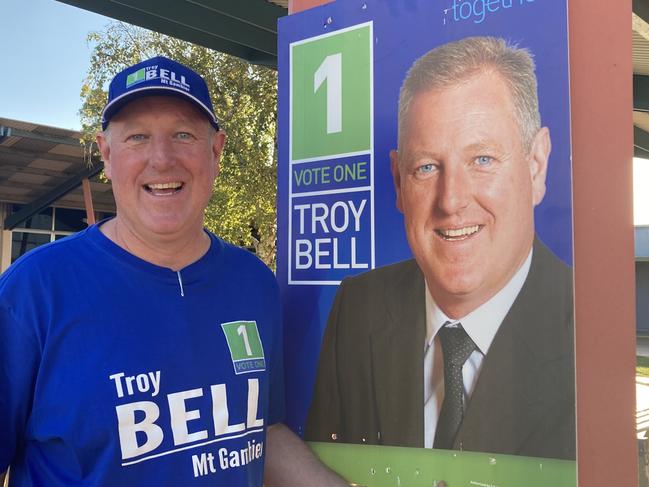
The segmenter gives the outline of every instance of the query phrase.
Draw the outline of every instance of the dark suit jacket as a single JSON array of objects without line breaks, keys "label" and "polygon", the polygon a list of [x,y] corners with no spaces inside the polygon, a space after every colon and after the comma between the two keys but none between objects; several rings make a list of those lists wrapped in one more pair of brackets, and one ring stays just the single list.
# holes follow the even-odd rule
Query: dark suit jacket
[{"label": "dark suit jacket", "polygon": [[[314,394],[306,428],[306,439],[314,441],[332,441],[417,447],[424,447],[423,361],[426,328],[425,319],[425,288],[423,276],[414,259],[371,271],[343,281],[337,293],[329,318],[322,346]],[[453,449],[552,458],[575,459],[575,402],[573,300],[572,271],[537,240],[528,276],[518,296],[500,327],[486,356]]]}]

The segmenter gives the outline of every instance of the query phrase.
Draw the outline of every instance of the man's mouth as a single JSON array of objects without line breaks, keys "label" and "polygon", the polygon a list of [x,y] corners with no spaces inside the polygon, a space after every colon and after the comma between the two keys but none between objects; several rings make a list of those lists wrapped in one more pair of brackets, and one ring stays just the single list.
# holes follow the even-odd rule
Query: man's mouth
[{"label": "man's mouth", "polygon": [[162,196],[171,195],[176,193],[180,191],[183,187],[185,183],[179,182],[168,182],[166,183],[157,183],[145,184],[143,187],[147,192],[156,196]]},{"label": "man's mouth", "polygon": [[455,241],[464,240],[470,237],[478,232],[482,229],[482,225],[473,225],[459,228],[445,229],[440,229],[434,230],[438,235],[445,240],[450,241]]}]

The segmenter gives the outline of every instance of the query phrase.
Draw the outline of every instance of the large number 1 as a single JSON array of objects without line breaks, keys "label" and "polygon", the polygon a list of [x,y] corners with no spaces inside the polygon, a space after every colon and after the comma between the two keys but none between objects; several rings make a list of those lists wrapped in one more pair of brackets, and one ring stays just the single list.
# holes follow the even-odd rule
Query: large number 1
[{"label": "large number 1", "polygon": [[327,123],[327,134],[337,133],[342,131],[342,53],[336,53],[326,57],[316,71],[314,75],[314,93],[317,92],[321,85],[327,80],[327,111],[326,115]]},{"label": "large number 1", "polygon": [[242,324],[237,329],[238,336],[239,335],[243,337],[243,339],[245,348],[247,356],[251,356],[253,355],[248,338],[246,326]]}]

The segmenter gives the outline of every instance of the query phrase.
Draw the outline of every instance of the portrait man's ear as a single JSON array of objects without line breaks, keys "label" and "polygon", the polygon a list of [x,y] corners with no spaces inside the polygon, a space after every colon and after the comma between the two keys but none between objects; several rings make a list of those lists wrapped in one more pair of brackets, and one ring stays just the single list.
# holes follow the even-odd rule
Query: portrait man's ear
[{"label": "portrait man's ear", "polygon": [[401,176],[399,171],[398,152],[397,150],[391,150],[389,154],[391,163],[391,169],[396,195],[396,206],[399,211],[403,213],[402,199],[401,192]]},{"label": "portrait man's ear", "polygon": [[540,204],[544,197],[546,190],[546,181],[548,162],[551,150],[551,142],[549,129],[543,126],[537,133],[533,140],[529,158],[530,170],[532,184],[533,206]]}]

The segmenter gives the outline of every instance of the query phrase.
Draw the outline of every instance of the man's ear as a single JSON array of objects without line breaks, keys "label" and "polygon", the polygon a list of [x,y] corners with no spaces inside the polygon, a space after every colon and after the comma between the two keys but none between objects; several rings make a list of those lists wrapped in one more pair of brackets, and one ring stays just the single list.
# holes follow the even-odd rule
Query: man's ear
[{"label": "man's ear", "polygon": [[224,131],[220,130],[212,135],[212,150],[215,163],[216,167],[216,176],[218,176],[220,169],[220,161],[226,140],[226,136]]},{"label": "man's ear", "polygon": [[546,190],[546,182],[548,163],[551,150],[551,141],[549,129],[543,126],[534,137],[529,158],[529,164],[532,186],[533,205],[536,206],[543,200]]},{"label": "man's ear", "polygon": [[107,178],[111,179],[110,149],[110,145],[107,134],[104,132],[98,132],[96,136],[96,140],[101,156],[102,160],[104,163],[104,172]]},{"label": "man's ear", "polygon": [[403,209],[401,187],[401,175],[399,169],[399,155],[397,150],[391,150],[389,154],[391,162],[391,169],[396,195],[396,206],[399,211],[403,214]]}]

